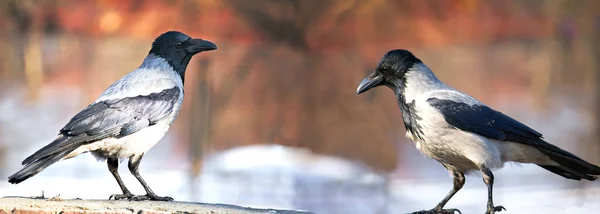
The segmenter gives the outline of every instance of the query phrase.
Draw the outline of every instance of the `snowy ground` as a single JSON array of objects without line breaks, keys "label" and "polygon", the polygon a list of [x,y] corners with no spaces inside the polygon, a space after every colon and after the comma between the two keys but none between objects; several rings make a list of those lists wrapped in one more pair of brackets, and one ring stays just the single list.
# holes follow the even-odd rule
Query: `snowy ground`
[{"label": "snowy ground", "polygon": [[[444,196],[451,186],[451,180],[448,176],[417,180],[397,179],[386,183],[384,178],[338,159],[324,157],[328,170],[318,170],[318,157],[315,157],[314,165],[272,160],[277,166],[270,164],[249,166],[247,161],[245,169],[235,168],[242,164],[209,169],[199,178],[191,179],[184,170],[151,170],[154,164],[146,164],[140,171],[157,194],[171,196],[180,201],[199,201],[209,203],[226,203],[261,208],[308,210],[318,213],[400,213],[432,208]],[[589,182],[571,182],[550,174],[531,166],[510,167],[496,173],[495,200],[497,204],[505,206],[509,213],[596,213],[600,208],[600,185]],[[32,196],[41,195],[42,191],[48,197],[59,195],[63,198],[105,199],[111,194],[120,192],[118,186],[106,169],[104,164],[97,162],[91,156],[83,156],[56,165],[20,185],[11,185],[5,181],[0,183],[0,196]],[[485,210],[486,190],[480,177],[467,177],[467,184],[446,206],[460,209],[465,213],[481,213]],[[123,169],[124,180],[135,193],[143,193],[143,190],[136,180]],[[273,154],[271,158],[279,156],[274,150],[280,150],[289,157],[296,156],[283,148],[265,147],[262,151]],[[245,149],[250,153],[262,155],[258,147]],[[341,169],[337,176],[329,176],[331,169]],[[231,161],[221,155],[218,161],[222,164]],[[244,149],[239,149],[234,157],[243,156],[252,154],[242,154]],[[386,196],[386,188],[390,194]]]}]

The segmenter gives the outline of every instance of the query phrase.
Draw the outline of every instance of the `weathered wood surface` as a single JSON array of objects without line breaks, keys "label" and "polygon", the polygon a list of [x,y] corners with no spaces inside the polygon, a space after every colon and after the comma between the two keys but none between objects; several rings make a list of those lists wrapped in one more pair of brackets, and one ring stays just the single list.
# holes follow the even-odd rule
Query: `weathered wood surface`
[{"label": "weathered wood surface", "polygon": [[90,213],[99,214],[103,213],[118,214],[147,213],[188,213],[211,214],[256,214],[260,213],[281,214],[310,214],[309,212],[268,209],[259,209],[223,204],[214,204],[183,202],[130,201],[87,200],[75,199],[68,199],[64,200],[56,198],[45,199],[41,199],[18,197],[5,197],[0,199],[0,214],[58,214]]}]

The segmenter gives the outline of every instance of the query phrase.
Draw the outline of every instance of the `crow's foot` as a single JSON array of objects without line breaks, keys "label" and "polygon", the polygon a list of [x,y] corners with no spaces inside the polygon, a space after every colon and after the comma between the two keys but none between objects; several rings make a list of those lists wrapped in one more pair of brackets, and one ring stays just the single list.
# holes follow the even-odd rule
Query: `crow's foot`
[{"label": "crow's foot", "polygon": [[125,193],[123,194],[114,194],[109,197],[109,200],[116,200],[127,199],[131,199],[134,195],[130,193]]},{"label": "crow's foot", "polygon": [[413,212],[412,214],[453,214],[457,213],[462,214],[458,209],[434,209],[430,210],[425,210]]},{"label": "crow's foot", "polygon": [[498,206],[492,207],[494,206],[489,206],[486,212],[486,214],[494,214],[495,212],[506,211],[506,209],[502,206]]},{"label": "crow's foot", "polygon": [[147,200],[158,201],[171,201],[175,200],[171,197],[165,196],[166,197],[161,197],[154,194],[148,194],[144,195],[139,195],[131,197],[132,198],[129,200],[135,201],[143,201]]}]

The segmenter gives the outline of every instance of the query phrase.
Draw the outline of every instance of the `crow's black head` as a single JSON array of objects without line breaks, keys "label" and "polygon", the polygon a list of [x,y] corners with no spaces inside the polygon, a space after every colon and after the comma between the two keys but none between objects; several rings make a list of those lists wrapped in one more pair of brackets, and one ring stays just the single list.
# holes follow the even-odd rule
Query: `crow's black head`
[{"label": "crow's black head", "polygon": [[212,42],[205,40],[191,38],[185,34],[177,31],[169,31],[162,34],[155,39],[149,52],[149,54],[153,54],[163,58],[172,66],[177,73],[183,74],[192,56],[200,52],[214,50],[218,47]]},{"label": "crow's black head", "polygon": [[383,56],[374,72],[369,75],[362,81],[357,89],[357,94],[360,94],[372,88],[382,85],[387,85],[391,86],[396,84],[400,80],[404,77],[405,73],[416,63],[421,63],[421,60],[416,57],[410,52],[406,50],[400,49],[396,49],[388,52]]}]

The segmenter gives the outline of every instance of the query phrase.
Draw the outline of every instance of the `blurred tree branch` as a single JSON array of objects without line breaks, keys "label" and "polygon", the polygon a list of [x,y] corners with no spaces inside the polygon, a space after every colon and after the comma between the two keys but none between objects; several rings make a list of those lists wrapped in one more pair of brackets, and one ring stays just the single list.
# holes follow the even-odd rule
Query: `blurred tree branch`
[{"label": "blurred tree branch", "polygon": [[257,0],[253,1],[235,0],[227,0],[226,3],[239,13],[239,15],[261,32],[271,41],[284,43],[294,48],[307,51],[308,47],[305,40],[305,36],[310,27],[327,11],[334,1],[308,0]]}]

